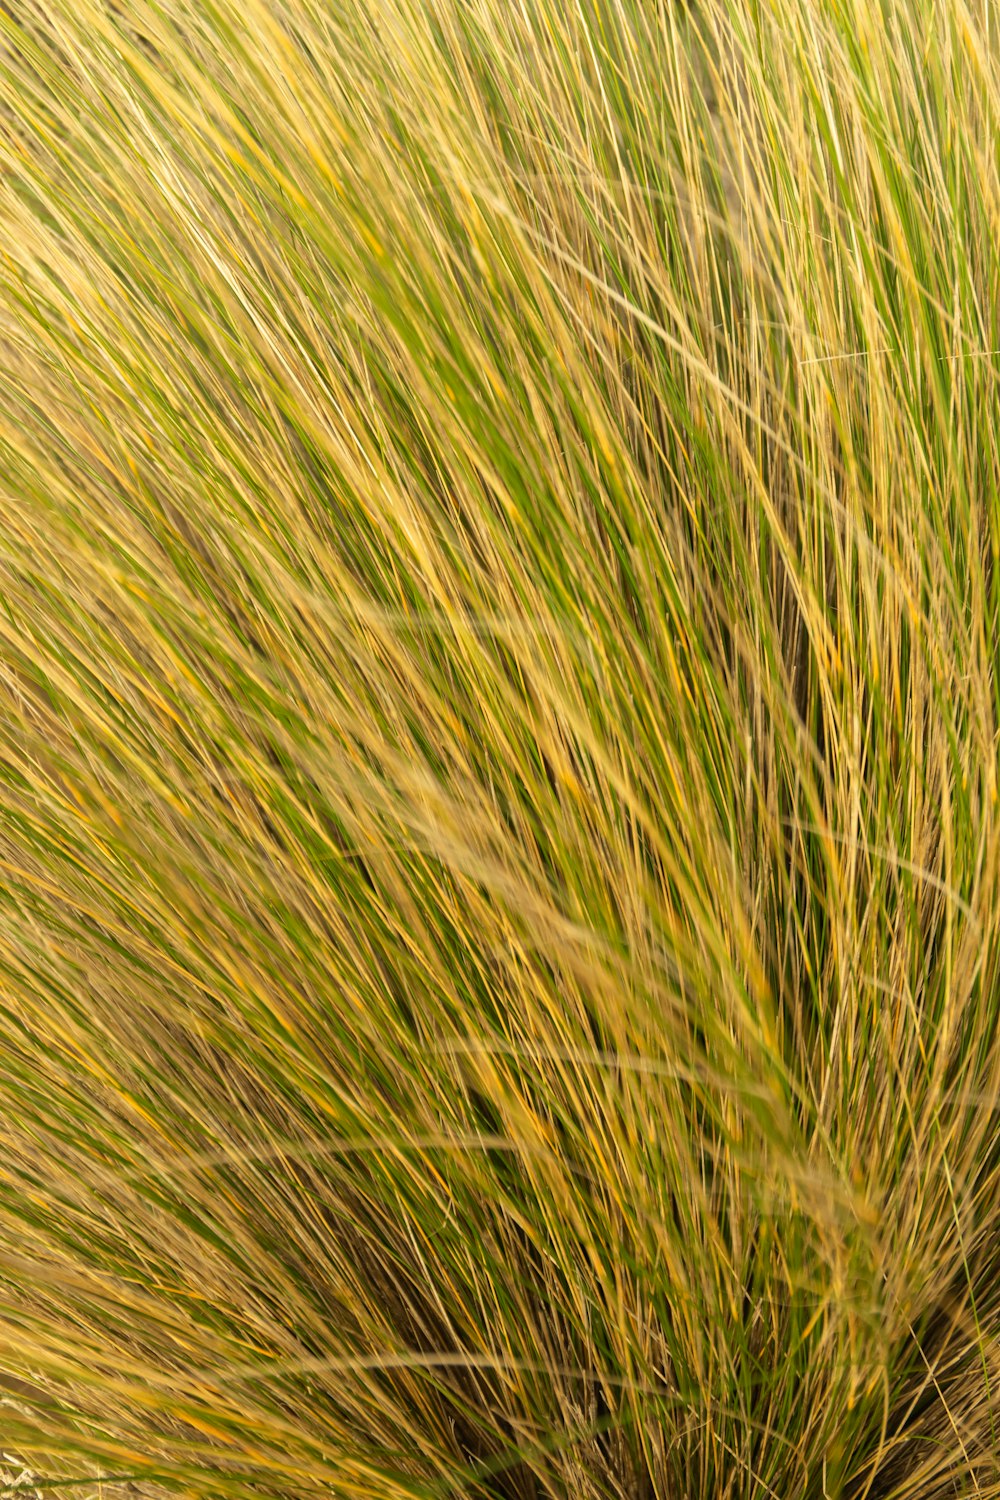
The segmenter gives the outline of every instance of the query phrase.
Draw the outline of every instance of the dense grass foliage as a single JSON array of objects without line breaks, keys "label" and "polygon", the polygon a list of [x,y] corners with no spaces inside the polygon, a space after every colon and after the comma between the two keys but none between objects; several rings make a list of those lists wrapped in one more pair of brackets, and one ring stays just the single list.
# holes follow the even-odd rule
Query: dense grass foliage
[{"label": "dense grass foliage", "polygon": [[1000,1495],[1000,819],[997,748],[1000,725],[1000,59],[992,0],[542,0],[5,0],[0,16],[0,1430],[8,1483],[72,1493],[395,1500],[911,1500]]}]

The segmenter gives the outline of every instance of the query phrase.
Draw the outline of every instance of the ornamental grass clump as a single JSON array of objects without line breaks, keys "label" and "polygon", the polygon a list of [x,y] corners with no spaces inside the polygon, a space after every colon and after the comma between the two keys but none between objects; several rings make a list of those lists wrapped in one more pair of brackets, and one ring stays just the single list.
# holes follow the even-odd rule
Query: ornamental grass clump
[{"label": "ornamental grass clump", "polygon": [[362,0],[6,0],[0,8],[0,1438],[3,1490],[149,1500],[923,1500],[1000,1496],[1000,673],[1000,58],[991,0]]}]

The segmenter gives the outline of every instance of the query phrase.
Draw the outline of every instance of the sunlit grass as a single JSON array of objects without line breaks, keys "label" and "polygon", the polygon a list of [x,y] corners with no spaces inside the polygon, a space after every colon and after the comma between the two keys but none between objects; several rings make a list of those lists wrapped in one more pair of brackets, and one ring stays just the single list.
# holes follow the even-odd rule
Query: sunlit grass
[{"label": "sunlit grass", "polygon": [[995,11],[956,0],[698,0],[39,0],[7,0],[0,10],[0,1381],[1,1485],[74,1493],[392,1500],[862,1500],[1000,1495],[1000,1039],[1000,678],[1000,78]]}]

